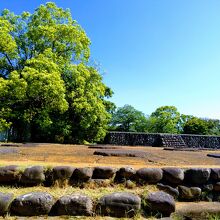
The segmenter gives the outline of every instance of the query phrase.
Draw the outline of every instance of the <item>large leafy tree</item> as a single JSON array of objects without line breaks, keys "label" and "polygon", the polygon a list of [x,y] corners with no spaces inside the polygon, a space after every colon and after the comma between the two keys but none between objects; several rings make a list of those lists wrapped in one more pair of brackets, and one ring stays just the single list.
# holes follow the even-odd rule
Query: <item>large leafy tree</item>
[{"label": "large leafy tree", "polygon": [[163,106],[158,108],[151,114],[151,115],[148,119],[148,130],[149,132],[162,133],[179,133],[180,131],[180,114],[175,106]]},{"label": "large leafy tree", "polygon": [[123,107],[119,107],[113,114],[112,119],[110,124],[112,130],[122,131],[126,131],[126,132],[130,131],[135,132],[142,132],[146,131],[146,118],[144,114],[140,111],[136,110],[133,106],[129,105],[124,105]]},{"label": "large leafy tree", "polygon": [[46,140],[52,140],[80,142],[84,140],[89,141],[96,141],[102,139],[105,133],[109,119],[112,103],[104,99],[112,95],[112,91],[102,82],[102,78],[97,70],[88,64],[90,53],[89,47],[90,41],[85,32],[81,27],[71,16],[70,11],[59,8],[53,3],[49,3],[38,7],[33,14],[24,11],[21,15],[16,15],[7,10],[3,11],[0,17],[0,127],[1,129],[11,126],[14,137],[18,140],[23,140],[28,138],[32,140],[38,140],[43,138]]}]

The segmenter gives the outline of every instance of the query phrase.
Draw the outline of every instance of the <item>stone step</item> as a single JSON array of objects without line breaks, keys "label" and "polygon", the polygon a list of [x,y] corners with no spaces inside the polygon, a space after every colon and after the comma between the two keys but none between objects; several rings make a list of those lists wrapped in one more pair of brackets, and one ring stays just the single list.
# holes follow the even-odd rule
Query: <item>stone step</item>
[{"label": "stone step", "polygon": [[167,147],[187,147],[187,146],[181,136],[177,135],[160,135],[161,140],[162,144],[162,146]]},{"label": "stone step", "polygon": [[176,212],[171,216],[173,216],[172,219],[182,219],[195,220],[199,220],[220,219],[220,202],[177,202],[176,205]]}]

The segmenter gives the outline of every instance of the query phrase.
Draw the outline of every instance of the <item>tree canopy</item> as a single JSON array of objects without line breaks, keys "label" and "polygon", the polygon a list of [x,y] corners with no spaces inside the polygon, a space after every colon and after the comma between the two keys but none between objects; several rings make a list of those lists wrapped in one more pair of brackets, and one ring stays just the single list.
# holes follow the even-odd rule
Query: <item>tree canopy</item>
[{"label": "tree canopy", "polygon": [[138,132],[142,132],[146,131],[146,118],[144,114],[140,111],[136,110],[135,108],[130,105],[124,105],[123,107],[119,107],[113,114],[112,119],[110,124],[112,129],[119,131],[124,131],[128,132],[129,131]]},{"label": "tree canopy", "polygon": [[130,105],[125,105],[116,109],[112,114],[112,118],[109,125],[109,130],[121,131],[132,132],[137,132],[160,133],[183,134],[189,134],[212,135],[220,135],[220,121],[213,119],[205,119],[196,117],[191,115],[187,115],[181,114],[175,106],[162,106],[156,109],[150,116],[146,116],[143,112],[139,111]]},{"label": "tree canopy", "polygon": [[191,134],[208,135],[219,135],[220,133],[220,124],[219,120],[206,119],[196,118],[198,117],[193,117],[190,119],[184,124],[183,131],[186,134]]},{"label": "tree canopy", "polygon": [[151,115],[148,121],[149,121],[148,130],[150,130],[150,132],[163,133],[179,133],[179,126],[180,118],[180,114],[175,106],[164,106],[157,108]]},{"label": "tree canopy", "polygon": [[48,3],[45,5],[41,5],[31,14],[25,11],[20,15],[16,15],[8,10],[4,10],[0,18],[0,130],[10,127],[12,136],[17,140],[22,141],[27,139],[34,140],[50,140],[79,142],[86,141],[98,141],[104,137],[113,104],[105,99],[112,95],[112,91],[102,82],[102,78],[97,69],[89,64],[90,51],[89,47],[91,42],[82,28],[72,17],[70,11],[58,7],[53,3]]}]

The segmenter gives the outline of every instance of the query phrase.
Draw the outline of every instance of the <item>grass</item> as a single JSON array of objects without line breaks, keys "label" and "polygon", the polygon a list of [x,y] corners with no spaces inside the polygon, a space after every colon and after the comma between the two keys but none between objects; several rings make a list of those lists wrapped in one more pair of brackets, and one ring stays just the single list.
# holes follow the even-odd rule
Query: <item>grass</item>
[{"label": "grass", "polygon": [[[220,220],[220,214],[207,214],[203,213],[203,215],[199,216],[194,216],[193,220],[194,219],[201,220],[201,219],[208,220]],[[182,220],[186,219],[184,216],[180,215],[174,213],[172,216],[172,219],[175,220]]]},{"label": "grass", "polygon": [[[42,217],[19,217],[8,216],[4,217],[0,217],[0,219],[9,220],[24,220],[28,219],[39,220],[47,219],[52,220],[60,220],[58,219],[67,220],[128,220],[128,218],[116,218],[104,216],[104,217],[99,216],[91,217],[84,217],[76,216],[78,217],[72,216],[68,216],[50,217],[46,216],[44,217],[40,216]],[[141,216],[138,215],[133,218],[131,218],[129,219],[136,220],[155,220],[157,219],[153,217],[145,218]]]},{"label": "grass", "polygon": [[131,189],[126,188],[123,184],[117,185],[113,187],[107,186],[109,187],[96,187],[96,186],[92,184],[88,184],[83,188],[78,187],[66,186],[62,188],[56,186],[52,187],[34,186],[36,187],[20,187],[18,188],[6,186],[1,186],[0,188],[0,192],[7,193],[13,193],[15,198],[16,197],[30,192],[45,192],[49,193],[56,199],[57,199],[64,195],[68,195],[74,193],[82,193],[96,200],[105,195],[108,194],[115,192],[130,192],[140,196],[147,194],[148,192],[155,191],[157,190],[156,186],[150,185],[138,187]]},{"label": "grass", "polygon": [[[13,187],[3,186],[0,187],[0,192],[7,193],[13,193],[15,198],[16,197],[27,193],[34,192],[45,192],[49,193],[56,199],[57,199],[65,195],[68,195],[74,193],[81,193],[85,194],[93,199],[94,203],[95,202],[101,197],[108,194],[115,192],[130,192],[140,196],[146,195],[150,192],[155,191],[157,190],[156,186],[152,185],[148,185],[139,187],[134,187],[133,189],[129,189],[127,188],[122,184],[115,185],[114,187],[108,186],[97,187],[96,185],[90,183],[84,186],[84,188],[67,186],[61,188],[56,186],[52,187],[34,186],[36,187],[21,187],[17,188]],[[46,217],[31,217],[31,219],[47,219],[54,220],[63,219],[67,219],[72,220],[70,219],[89,220],[125,220],[128,218],[114,218],[105,216],[105,217],[98,216],[90,217],[76,217],[72,216],[52,217],[44,216]],[[8,215],[4,218],[0,218],[1,219],[15,220],[19,220],[30,219],[30,217],[16,217]],[[134,217],[131,219],[136,220],[146,219],[151,220],[156,219],[153,217],[146,218],[142,217],[140,213],[139,213]]]},{"label": "grass", "polygon": [[208,220],[220,220],[220,214],[211,214],[213,215],[209,215],[207,216]]}]

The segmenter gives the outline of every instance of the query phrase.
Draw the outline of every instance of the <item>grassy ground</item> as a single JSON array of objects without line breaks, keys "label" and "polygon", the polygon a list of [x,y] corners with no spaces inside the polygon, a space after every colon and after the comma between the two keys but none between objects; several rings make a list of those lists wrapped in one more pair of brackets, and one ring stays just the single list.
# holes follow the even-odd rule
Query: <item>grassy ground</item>
[{"label": "grassy ground", "polygon": [[[5,218],[1,218],[0,216],[0,219],[15,220],[24,220],[28,219],[39,220],[47,219],[52,220],[60,220],[58,219],[67,220],[126,220],[129,218],[116,218],[104,216],[104,217],[97,216],[93,217],[84,217],[76,216],[78,217],[68,216],[50,217],[47,216],[43,217],[18,217],[6,216]],[[136,217],[132,219],[137,220],[156,220],[156,218],[152,217],[148,218],[145,218],[141,216],[136,216]]]},{"label": "grassy ground", "polygon": [[[107,186],[99,187],[99,188],[92,184],[87,184],[84,189],[76,187],[66,186],[62,188],[58,187],[44,187],[40,186],[32,187],[17,188],[13,187],[5,187],[1,186],[0,188],[0,192],[9,193],[13,193],[15,198],[16,197],[27,193],[34,192],[47,192],[51,194],[55,199],[57,199],[64,195],[68,195],[74,193],[81,193],[85,194],[89,196],[94,200],[92,201],[96,201],[101,197],[108,194],[115,192],[122,192],[124,191],[133,193],[140,196],[146,195],[150,192],[158,190],[155,186],[151,185],[144,186],[140,187],[135,187],[131,189],[126,188],[124,185],[116,185],[113,187]],[[72,219],[97,220],[117,220],[115,219],[122,220],[127,218],[115,218],[95,216],[93,217],[72,217],[74,216],[50,217],[46,216],[42,217],[21,217],[7,216],[4,218],[0,218],[1,219],[15,220],[16,219],[20,220],[27,219],[39,219],[37,220],[44,219],[56,220],[61,219]],[[133,218],[133,219],[137,220],[138,219],[147,219],[140,216],[142,215],[138,215]],[[150,218],[146,218],[150,220],[155,218],[152,217]]]},{"label": "grassy ground", "polygon": [[115,192],[130,192],[140,196],[146,195],[150,192],[156,191],[157,190],[156,186],[152,185],[150,185],[139,187],[134,187],[131,189],[126,188],[124,185],[120,184],[121,185],[108,186],[104,186],[98,187],[93,184],[88,184],[83,188],[67,186],[61,188],[59,187],[45,187],[41,186],[31,187],[24,187],[16,188],[14,187],[0,186],[0,192],[7,193],[13,193],[15,198],[16,197],[27,193],[34,192],[47,192],[51,194],[55,199],[57,199],[64,195],[68,195],[74,193],[82,193],[96,200],[105,195]]},{"label": "grassy ground", "polygon": [[[97,155],[93,155],[95,149],[91,149],[84,145],[72,145],[50,144],[40,144],[32,147],[28,146],[16,147],[19,153],[12,153],[0,154],[0,165],[6,165],[17,164],[22,166],[33,165],[57,166],[58,165],[71,165],[77,167],[111,166],[116,167],[127,166],[131,166],[135,168],[146,167],[164,167],[168,166],[191,167],[195,166],[198,167],[204,166],[213,167],[218,167],[220,164],[220,159],[207,157],[207,153],[220,153],[220,151],[201,151],[197,152],[181,151],[166,151],[162,148],[154,147],[143,147],[137,146],[133,147],[119,146],[120,149],[127,150],[137,150],[146,152],[147,154],[146,158],[134,157],[106,157]],[[0,149],[5,148],[10,148],[1,146]]]}]

